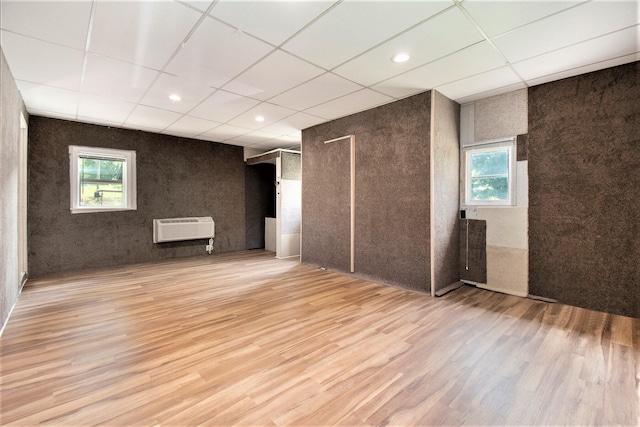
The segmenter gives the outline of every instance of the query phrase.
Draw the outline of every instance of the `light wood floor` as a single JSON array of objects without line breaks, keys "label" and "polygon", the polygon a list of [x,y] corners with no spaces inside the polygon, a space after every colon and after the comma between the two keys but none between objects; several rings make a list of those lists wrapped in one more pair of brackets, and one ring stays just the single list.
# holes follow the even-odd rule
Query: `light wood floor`
[{"label": "light wood floor", "polygon": [[464,287],[438,299],[299,265],[296,260],[275,260],[270,253],[259,251],[196,258],[79,273],[29,281],[0,340],[2,425],[154,425],[317,426],[340,425],[639,425],[640,320],[515,297]]}]

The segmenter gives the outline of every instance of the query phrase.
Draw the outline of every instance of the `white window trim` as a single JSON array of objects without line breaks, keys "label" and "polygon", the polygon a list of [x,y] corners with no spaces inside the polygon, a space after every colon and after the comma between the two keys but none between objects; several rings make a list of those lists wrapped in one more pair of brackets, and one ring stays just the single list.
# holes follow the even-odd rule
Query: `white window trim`
[{"label": "white window trim", "polygon": [[[135,210],[137,209],[136,172],[136,155],[135,151],[114,149],[95,147],[75,146],[69,146],[70,166],[70,209],[72,214],[82,213],[109,212]],[[88,155],[92,157],[111,159],[124,159],[126,166],[123,171],[123,197],[125,201],[125,207],[92,207],[80,206],[78,160],[82,155]]]},{"label": "white window trim", "polygon": [[[517,188],[516,179],[517,172],[516,165],[516,137],[505,138],[469,144],[464,146],[462,150],[462,155],[465,191],[463,207],[468,206],[516,206],[516,192]],[[471,172],[471,162],[468,161],[467,152],[475,152],[494,151],[497,148],[508,148],[509,163],[508,164],[508,196],[507,200],[483,200],[475,201],[471,200],[471,184],[470,180]]]}]

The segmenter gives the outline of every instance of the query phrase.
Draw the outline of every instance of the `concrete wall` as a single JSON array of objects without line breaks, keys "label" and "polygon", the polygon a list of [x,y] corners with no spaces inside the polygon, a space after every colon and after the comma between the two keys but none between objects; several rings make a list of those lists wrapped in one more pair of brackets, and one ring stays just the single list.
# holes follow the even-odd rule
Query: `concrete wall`
[{"label": "concrete wall", "polygon": [[[32,116],[30,121],[29,138],[29,209],[29,255],[30,275],[34,277],[66,271],[196,255],[205,255],[206,240],[199,240],[156,244],[152,242],[152,222],[154,218],[201,216],[212,216],[217,227],[213,253],[242,250],[246,248],[245,209],[245,169],[242,147],[233,146],[149,133]],[[137,155],[137,211],[71,214],[69,208],[69,145],[82,145],[135,150]]]},{"label": "concrete wall", "polygon": [[0,331],[3,328],[20,291],[20,272],[18,248],[19,214],[18,207],[19,154],[20,128],[20,111],[28,121],[28,116],[14,79],[3,54],[0,49],[0,64],[1,90],[0,111],[1,129],[0,152],[0,294]]}]

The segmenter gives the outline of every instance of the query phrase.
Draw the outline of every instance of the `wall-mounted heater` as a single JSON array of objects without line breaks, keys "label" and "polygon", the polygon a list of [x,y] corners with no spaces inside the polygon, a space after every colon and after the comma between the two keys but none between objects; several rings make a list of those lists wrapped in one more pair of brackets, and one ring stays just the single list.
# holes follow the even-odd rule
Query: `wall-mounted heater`
[{"label": "wall-mounted heater", "polygon": [[153,219],[153,242],[156,243],[187,240],[202,239],[212,239],[215,235],[215,227],[212,217],[191,217],[187,218],[179,218]]}]

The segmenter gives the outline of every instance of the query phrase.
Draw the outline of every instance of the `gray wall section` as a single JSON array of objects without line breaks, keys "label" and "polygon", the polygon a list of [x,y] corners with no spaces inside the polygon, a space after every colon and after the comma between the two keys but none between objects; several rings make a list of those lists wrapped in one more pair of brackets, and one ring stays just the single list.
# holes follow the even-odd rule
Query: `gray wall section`
[{"label": "gray wall section", "polygon": [[425,291],[430,291],[430,241],[429,188],[430,93],[428,92],[304,130],[302,142],[302,261],[345,272],[349,272],[350,252],[349,224],[350,218],[349,140],[324,145],[323,140],[354,134],[356,138],[356,189],[355,262],[356,274],[407,288]]},{"label": "gray wall section", "polygon": [[281,152],[281,169],[282,167],[281,177],[282,179],[291,180],[301,180],[301,155],[295,153]]},{"label": "gray wall section", "polygon": [[629,64],[534,87],[529,89],[529,174],[530,294],[551,298],[568,304],[640,318],[640,226],[637,218],[640,192],[640,61]]},{"label": "gray wall section", "polygon": [[[185,256],[204,255],[206,240],[201,240],[156,244],[152,243],[152,219],[157,218],[199,216],[212,216],[216,226],[214,252],[245,250],[245,174],[242,148],[233,146],[149,133],[31,116],[29,134],[28,216],[29,254],[30,276],[35,277],[60,272],[95,267],[102,267]],[[137,211],[71,214],[69,208],[69,145],[82,145],[135,150],[137,155]]]},{"label": "gray wall section", "polygon": [[474,141],[478,142],[522,134],[527,133],[527,89],[521,89],[514,91],[482,99],[475,101],[474,124]]},{"label": "gray wall section", "polygon": [[471,281],[478,283],[487,283],[486,242],[486,220],[459,219],[460,241],[460,262],[459,260],[460,271],[459,275],[461,279]]},{"label": "gray wall section", "polygon": [[302,201],[301,206],[302,222],[301,261],[343,272],[348,272],[350,266],[350,148],[348,140],[324,145],[323,141],[343,134],[344,129],[330,123],[320,128],[316,127],[302,131]]},{"label": "gray wall section", "polygon": [[436,91],[432,91],[434,112],[432,151],[433,184],[431,189],[433,200],[433,231],[432,235],[433,251],[432,258],[434,273],[434,292],[438,291],[446,288],[460,279],[459,270],[459,226],[458,222],[460,210],[459,198],[460,176],[459,166],[460,160],[460,142],[459,138],[460,118],[460,105]]},{"label": "gray wall section", "polygon": [[18,236],[19,221],[18,216],[19,139],[20,131],[20,112],[22,111],[28,121],[28,116],[14,79],[3,54],[0,49],[0,61],[1,91],[0,110],[2,138],[0,144],[0,264],[0,319],[3,327],[18,296],[20,287],[19,279]]},{"label": "gray wall section", "polygon": [[283,152],[281,158],[281,179],[279,188],[281,199],[280,213],[281,229],[281,234],[295,234],[300,233],[301,221],[301,154]]}]

